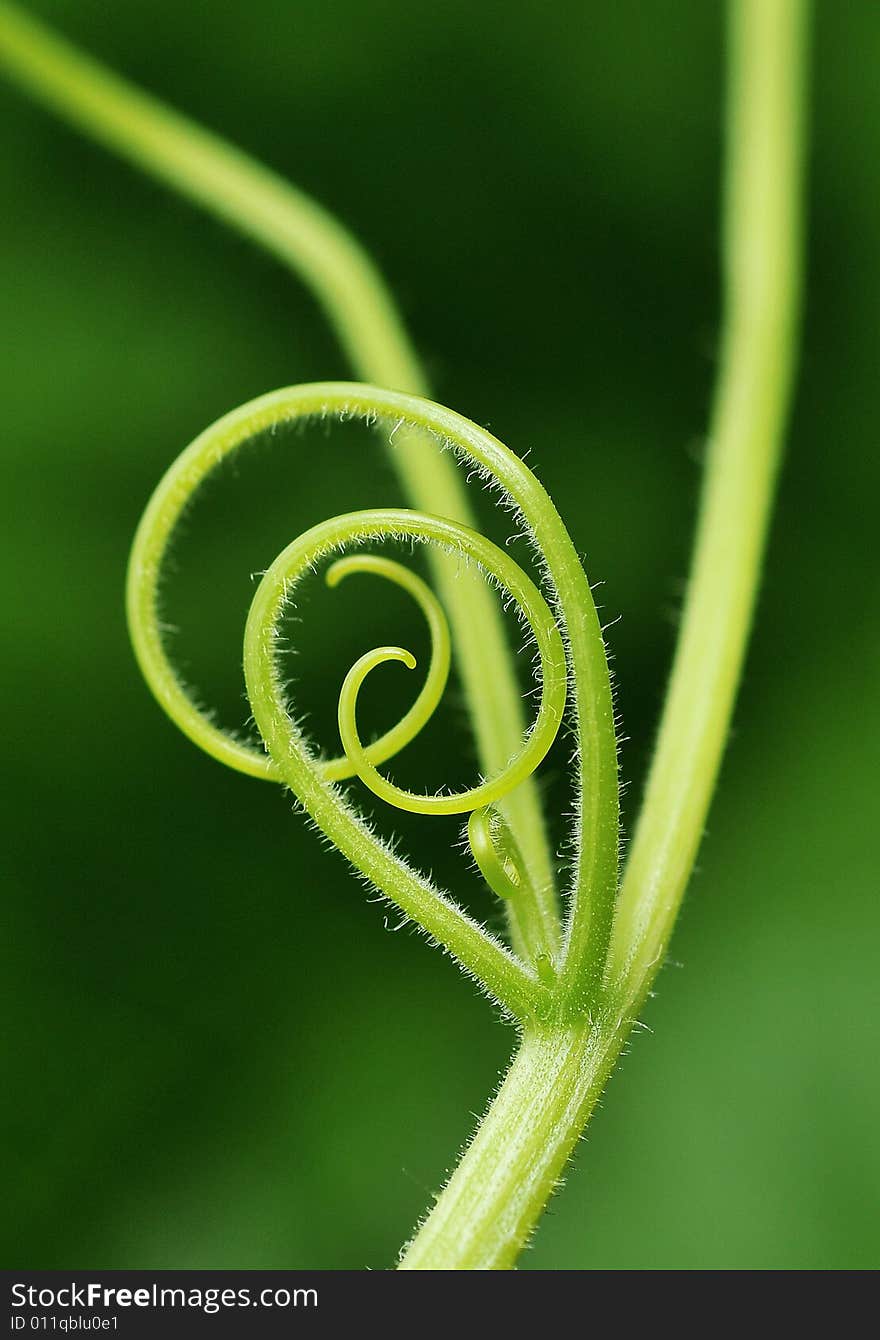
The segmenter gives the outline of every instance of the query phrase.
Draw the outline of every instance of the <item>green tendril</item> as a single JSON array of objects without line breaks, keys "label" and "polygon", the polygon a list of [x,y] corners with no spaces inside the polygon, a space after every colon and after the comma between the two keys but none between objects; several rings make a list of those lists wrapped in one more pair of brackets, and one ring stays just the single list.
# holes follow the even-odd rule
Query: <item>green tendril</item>
[{"label": "green tendril", "polygon": [[511,849],[515,843],[513,837],[499,812],[488,805],[472,812],[468,821],[467,832],[470,848],[478,867],[486,882],[496,895],[502,899],[514,898],[520,890],[523,878],[522,869]]},{"label": "green tendril", "polygon": [[[507,820],[495,805],[486,805],[470,813],[467,825],[467,837],[470,850],[476,864],[488,887],[505,903],[515,905],[530,893],[528,871],[516,838]],[[532,957],[539,980],[549,988],[555,981],[555,969],[553,965],[553,946],[546,940],[535,941],[532,947]]]},{"label": "green tendril", "polygon": [[[423,686],[413,705],[394,727],[369,745],[362,753],[370,766],[383,763],[398,753],[416,737],[430,719],[442,698],[448,678],[451,660],[451,642],[447,620],[441,605],[429,586],[414,572],[397,562],[372,554],[355,554],[335,561],[326,571],[325,580],[328,587],[333,588],[351,574],[370,574],[385,578],[409,593],[420,608],[428,625],[431,644],[430,664]],[[331,781],[348,779],[357,772],[347,747],[345,756],[322,764],[323,775]]]},{"label": "green tendril", "polygon": [[[607,666],[589,586],[568,534],[546,493],[527,467],[496,439],[458,414],[415,396],[349,383],[325,383],[276,391],[234,411],[201,434],[171,467],[153,495],[136,534],[129,567],[127,607],[133,645],[145,678],[163,708],[187,736],[213,757],[247,774],[286,783],[321,829],[366,878],[449,950],[511,1014],[524,1019],[540,1011],[549,975],[537,963],[570,964],[575,988],[567,993],[565,1007],[578,1014],[600,983],[608,940],[617,856],[617,777]],[[221,728],[181,681],[166,651],[159,595],[161,571],[178,522],[207,477],[229,456],[278,424],[329,418],[407,425],[434,451],[438,443],[500,488],[538,550],[553,610],[537,586],[510,555],[474,530],[447,518],[408,509],[378,509],[347,514],[322,523],[293,541],[266,570],[253,599],[245,633],[244,666],[249,700],[264,751]],[[364,545],[387,539],[417,541],[452,559],[464,580],[478,572],[512,601],[535,646],[541,702],[520,749],[490,776],[459,793],[416,794],[396,786],[376,770],[415,737],[436,710],[449,675],[451,637],[442,608],[423,580],[394,560],[363,552]],[[506,806],[543,760],[559,729],[570,689],[575,719],[583,816],[574,833],[578,848],[563,950],[537,924],[525,940],[525,959],[518,957],[388,847],[357,812],[336,784],[356,775],[382,800],[399,809],[431,816],[493,810],[480,845],[481,819],[475,821],[477,863],[491,888],[519,904],[534,894]],[[299,728],[282,683],[278,629],[285,611],[295,602],[301,578],[329,558],[326,580],[332,588],[352,574],[371,574],[390,580],[413,596],[428,624],[432,650],[426,679],[413,705],[386,734],[364,747],[357,726],[357,694],[367,674],[391,660],[414,668],[413,655],[401,647],[380,647],[360,658],[344,679],[338,707],[343,757],[323,758]]]},{"label": "green tendril", "polygon": [[506,553],[475,532],[444,519],[409,513],[405,523],[408,527],[429,522],[424,538],[438,539],[450,547],[459,546],[461,553],[491,574],[516,601],[535,638],[539,654],[543,692],[538,716],[523,748],[497,777],[456,794],[437,796],[421,795],[402,789],[380,775],[362,745],[356,721],[358,691],[369,673],[383,663],[397,660],[413,670],[416,661],[409,652],[397,647],[381,647],[361,657],[346,676],[339,699],[338,723],[345,753],[363,783],[384,802],[412,813],[443,815],[461,814],[495,803],[525,781],[543,761],[557,734],[562,719],[566,696],[566,670],[563,643],[551,612],[536,587]]}]

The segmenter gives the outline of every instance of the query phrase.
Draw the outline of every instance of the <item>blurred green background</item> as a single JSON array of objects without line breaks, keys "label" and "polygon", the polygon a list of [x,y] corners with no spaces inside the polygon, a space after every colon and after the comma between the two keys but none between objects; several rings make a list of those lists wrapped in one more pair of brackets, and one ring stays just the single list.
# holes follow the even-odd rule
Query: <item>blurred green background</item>
[{"label": "blurred green background", "polygon": [[[311,299],[269,259],[72,133],[0,85],[3,579],[6,776],[2,958],[4,1058],[2,1264],[10,1266],[382,1266],[390,1263],[469,1134],[512,1041],[449,962],[412,934],[388,935],[379,909],[273,788],[229,773],[194,750],[161,715],[136,673],[121,613],[125,560],[137,518],[162,471],[200,428],[242,401],[281,384],[350,375]],[[667,671],[688,553],[719,331],[717,219],[723,43],[722,7],[704,0],[415,5],[398,0],[252,0],[247,4],[44,0],[29,7],[115,66],[292,177],[356,229],[389,276],[443,401],[489,427],[539,469],[602,591],[624,723],[628,821],[638,797]],[[668,965],[633,1044],[524,1263],[526,1268],[856,1268],[879,1264],[880,1084],[876,1061],[878,900],[872,807],[877,759],[876,416],[880,238],[880,7],[823,2],[816,9],[806,327],[798,395],[759,615],[720,792]],[[366,437],[342,432],[276,442],[221,479],[194,513],[167,590],[187,674],[241,720],[240,634],[256,571],[306,525],[345,509],[400,499],[381,450]],[[389,636],[419,645],[418,619],[403,601],[354,583],[350,592],[315,594],[300,632],[302,697],[331,747],[334,695],[353,656]],[[474,763],[456,691],[440,721],[400,766],[406,779],[463,781]],[[405,827],[414,855],[491,914],[442,821]],[[551,800],[564,796],[562,751],[547,771]]]}]

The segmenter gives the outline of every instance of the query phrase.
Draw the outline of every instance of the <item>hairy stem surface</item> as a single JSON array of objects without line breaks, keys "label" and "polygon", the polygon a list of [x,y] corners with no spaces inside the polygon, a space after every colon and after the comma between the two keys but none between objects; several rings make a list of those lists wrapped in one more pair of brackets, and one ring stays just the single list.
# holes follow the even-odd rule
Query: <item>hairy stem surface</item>
[{"label": "hairy stem surface", "polygon": [[513,1266],[550,1197],[595,1104],[628,1029],[592,1030],[582,1023],[575,1027],[560,1025],[526,1032],[506,1077],[467,1152],[430,1215],[402,1256],[400,1269],[505,1269]]}]

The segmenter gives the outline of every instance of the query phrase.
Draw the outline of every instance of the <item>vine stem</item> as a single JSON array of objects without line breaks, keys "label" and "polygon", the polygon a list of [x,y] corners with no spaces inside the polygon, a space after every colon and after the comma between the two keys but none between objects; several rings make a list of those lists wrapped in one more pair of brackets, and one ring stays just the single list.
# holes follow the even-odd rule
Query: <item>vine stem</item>
[{"label": "vine stem", "polygon": [[611,978],[627,977],[634,990],[664,954],[703,832],[728,733],[754,608],[793,381],[802,269],[802,166],[807,7],[804,0],[731,0],[729,30],[730,57],[724,226],[726,312],[719,377],[709,437],[709,449],[691,578],[654,757],[619,896],[609,968]]},{"label": "vine stem", "polygon": [[403,1253],[399,1269],[504,1269],[512,1267],[554,1189],[610,1073],[628,1028],[592,1029],[560,1026],[525,1031],[515,1060],[462,1161],[425,1223]]},{"label": "vine stem", "polygon": [[801,270],[801,179],[806,7],[802,0],[730,0],[724,223],[725,330],[696,544],[682,627],[643,808],[619,896],[608,966],[605,1008],[581,1025],[526,1031],[504,1081],[461,1161],[400,1261],[401,1269],[501,1269],[511,1267],[534,1227],[600,1093],[660,966],[700,840],[726,739],[751,620],[792,380]]},{"label": "vine stem", "polygon": [[[358,376],[367,382],[421,396],[429,395],[427,379],[384,279],[356,239],[320,205],[263,165],[102,66],[13,4],[0,2],[0,67],[27,92],[94,139],[229,224],[277,257],[307,285],[321,306]],[[525,724],[521,694],[497,603],[476,574],[463,572],[443,554],[430,555],[429,562],[452,628],[456,659],[474,729],[480,763],[487,776],[499,772],[519,748]],[[559,944],[560,928],[554,869],[537,787],[531,778],[503,802],[505,813],[515,833],[529,876],[529,894],[507,906],[514,946],[525,956],[533,943]],[[393,432],[389,456],[413,506],[474,527],[475,519],[455,463],[437,449],[426,450],[422,437]]]},{"label": "vine stem", "polygon": [[[401,1268],[507,1268],[515,1263],[580,1135],[659,968],[697,850],[726,739],[752,614],[791,381],[799,300],[801,129],[806,10],[804,0],[730,0],[727,164],[725,198],[725,333],[695,554],[682,628],[645,800],[615,909],[609,834],[616,834],[616,787],[609,787],[603,758],[613,758],[610,704],[604,698],[587,581],[565,561],[561,601],[577,605],[577,618],[568,618],[575,692],[583,699],[586,753],[583,808],[595,845],[581,843],[580,881],[566,933],[555,1009],[529,1014],[532,981],[521,981],[523,1033],[508,1074],[456,1171],[402,1257]],[[0,64],[31,93],[97,139],[233,225],[277,255],[311,286],[359,374],[386,387],[423,395],[424,377],[386,287],[362,249],[331,216],[271,172],[102,68],[17,9],[0,1]],[[449,615],[485,772],[502,769],[522,739],[523,711],[498,612],[478,578],[468,581],[442,555],[433,566]],[[535,898],[512,918],[513,944],[559,943],[560,928],[549,852],[536,793],[530,782],[506,799],[504,810],[528,869]],[[470,509],[452,463],[438,451],[426,452],[417,414],[392,440],[392,459],[416,507],[469,524]],[[513,980],[505,958],[488,963],[501,1001]]]}]

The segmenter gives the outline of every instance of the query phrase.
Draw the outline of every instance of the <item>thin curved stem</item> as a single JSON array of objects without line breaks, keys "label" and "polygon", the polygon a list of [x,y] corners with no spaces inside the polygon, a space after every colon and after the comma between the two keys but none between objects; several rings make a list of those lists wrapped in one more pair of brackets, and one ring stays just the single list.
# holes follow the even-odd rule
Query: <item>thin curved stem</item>
[{"label": "thin curved stem", "polygon": [[[275,255],[308,286],[324,310],[357,375],[368,382],[421,395],[428,394],[427,379],[385,283],[365,251],[332,215],[277,175],[222,140],[117,76],[12,4],[0,2],[0,66],[30,94],[96,140],[226,222]],[[518,748],[524,723],[521,697],[500,614],[479,578],[461,577],[444,555],[430,556],[439,595],[448,614],[481,764],[486,773],[496,773]],[[515,943],[522,949],[533,938],[558,943],[560,931],[554,868],[537,789],[530,780],[507,800],[505,811],[518,839],[530,876],[528,897],[508,909]],[[412,505],[473,526],[473,513],[453,463],[439,451],[425,452],[417,436],[397,433],[391,447],[391,459]]]},{"label": "thin curved stem", "polygon": [[533,1229],[584,1127],[659,968],[699,842],[729,723],[755,596],[773,485],[791,390],[800,285],[802,132],[807,12],[803,0],[731,0],[727,130],[728,140],[724,218],[726,329],[698,534],[679,647],[646,800],[626,871],[616,920],[604,1003],[589,1024],[527,1031],[501,1088],[457,1168],[400,1261],[401,1269],[502,1269],[511,1266]]},{"label": "thin curved stem", "polygon": [[676,652],[645,797],[628,858],[615,923],[609,979],[626,979],[633,999],[642,993],[653,966],[662,961],[700,842],[723,755],[755,605],[773,491],[783,443],[793,377],[801,282],[801,167],[806,8],[802,0],[735,0],[729,9],[730,83],[724,226],[725,328],[695,552]]},{"label": "thin curved stem", "polygon": [[[500,773],[460,792],[428,795],[403,789],[378,772],[361,740],[357,723],[357,699],[365,678],[381,665],[393,660],[415,670],[415,658],[403,648],[383,646],[366,653],[350,668],[339,695],[338,724],[345,753],[361,781],[380,799],[391,806],[414,813],[441,815],[464,814],[497,802],[517,788],[538,768],[555,740],[563,718],[567,689],[566,660],[561,636],[545,600],[532,581],[506,553],[479,534],[439,518],[434,518],[430,537],[450,547],[460,545],[463,556],[480,564],[515,602],[536,643],[540,665],[541,697],[538,713],[520,750]],[[410,521],[403,533],[413,534]]]},{"label": "thin curved stem", "polygon": [[[447,683],[451,656],[451,640],[444,612],[431,589],[418,575],[399,563],[373,554],[355,554],[338,560],[329,567],[325,575],[325,583],[333,590],[351,574],[379,576],[408,592],[423,613],[429,630],[431,645],[429,667],[419,694],[412,706],[396,724],[368,746],[364,752],[368,763],[379,765],[395,755],[417,736],[439,705]],[[356,774],[349,757],[343,757],[322,762],[323,775],[330,781],[346,780]]]}]

